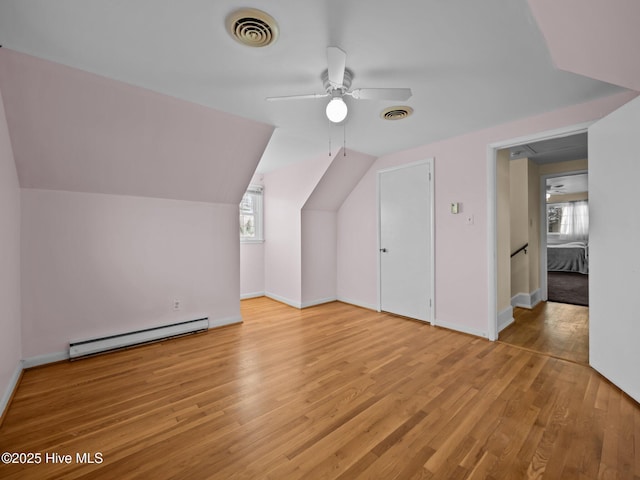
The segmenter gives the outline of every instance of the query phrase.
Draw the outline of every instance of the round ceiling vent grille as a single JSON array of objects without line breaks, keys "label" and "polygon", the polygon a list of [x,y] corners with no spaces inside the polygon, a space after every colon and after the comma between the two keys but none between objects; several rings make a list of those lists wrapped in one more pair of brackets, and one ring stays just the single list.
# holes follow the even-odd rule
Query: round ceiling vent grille
[{"label": "round ceiling vent grille", "polygon": [[412,115],[413,111],[412,107],[406,106],[394,106],[386,109],[382,111],[380,116],[385,120],[400,120],[406,118],[411,115]]},{"label": "round ceiling vent grille", "polygon": [[231,13],[226,20],[226,26],[231,36],[237,41],[245,45],[253,47],[265,47],[275,42],[278,36],[278,26],[275,20],[271,16],[261,10],[245,8]]}]

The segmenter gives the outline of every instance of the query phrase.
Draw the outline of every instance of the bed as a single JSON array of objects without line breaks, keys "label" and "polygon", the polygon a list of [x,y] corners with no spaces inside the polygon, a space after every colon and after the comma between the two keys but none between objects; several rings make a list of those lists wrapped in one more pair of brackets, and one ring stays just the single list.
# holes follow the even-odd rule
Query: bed
[{"label": "bed", "polygon": [[588,246],[587,242],[576,241],[564,243],[551,243],[547,245],[547,271],[576,272],[584,274],[588,274]]}]

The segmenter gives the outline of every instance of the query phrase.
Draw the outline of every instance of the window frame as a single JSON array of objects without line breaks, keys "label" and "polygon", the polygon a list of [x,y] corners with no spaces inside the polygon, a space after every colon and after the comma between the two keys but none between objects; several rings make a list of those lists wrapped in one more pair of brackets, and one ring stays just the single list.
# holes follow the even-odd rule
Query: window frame
[{"label": "window frame", "polygon": [[[547,238],[560,238],[568,234],[562,233],[564,223],[566,220],[565,208],[569,207],[571,204],[575,204],[579,203],[584,202],[588,210],[588,199],[586,200],[575,200],[565,201],[559,202],[547,203]],[[551,208],[560,208],[560,213],[556,223],[558,231],[550,232],[551,224],[549,221],[550,213]],[[587,209],[587,223],[589,219],[588,211]]]},{"label": "window frame", "polygon": [[247,194],[252,196],[254,214],[253,214],[255,223],[254,228],[255,233],[254,237],[243,236],[240,230],[240,243],[264,243],[264,187],[260,185],[249,185],[238,207],[239,209],[239,215],[238,220],[240,229],[240,217],[243,213],[241,207]]}]

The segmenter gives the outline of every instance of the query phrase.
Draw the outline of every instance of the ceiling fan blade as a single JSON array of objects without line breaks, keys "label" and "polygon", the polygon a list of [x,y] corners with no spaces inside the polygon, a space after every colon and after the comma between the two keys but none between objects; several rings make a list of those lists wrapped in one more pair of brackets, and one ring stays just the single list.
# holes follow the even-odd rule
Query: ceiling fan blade
[{"label": "ceiling fan blade", "polygon": [[356,99],[390,100],[397,101],[401,101],[408,100],[412,95],[411,88],[362,88],[360,89],[356,89],[351,92],[346,93]]},{"label": "ceiling fan blade", "polygon": [[315,93],[313,94],[293,95],[289,96],[267,97],[266,100],[269,101],[292,100],[307,99],[314,99],[328,97],[330,93],[326,93],[318,94]]},{"label": "ceiling fan blade", "polygon": [[327,47],[328,77],[329,82],[333,88],[340,88],[343,86],[344,74],[346,66],[346,52],[337,47]]}]

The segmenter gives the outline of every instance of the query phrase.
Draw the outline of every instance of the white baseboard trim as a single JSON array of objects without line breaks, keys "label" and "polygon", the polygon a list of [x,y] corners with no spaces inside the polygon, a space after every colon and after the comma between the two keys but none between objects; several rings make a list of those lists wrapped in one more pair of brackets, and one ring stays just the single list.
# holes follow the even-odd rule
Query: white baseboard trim
[{"label": "white baseboard trim", "polygon": [[519,307],[523,308],[530,309],[534,308],[537,304],[541,302],[541,291],[542,290],[538,289],[531,294],[523,293],[519,293],[512,297],[511,302],[511,307]]},{"label": "white baseboard trim", "polygon": [[242,323],[243,321],[241,316],[234,316],[230,317],[214,320],[209,319],[209,330],[215,328]]},{"label": "white baseboard trim", "polygon": [[0,400],[0,418],[3,417],[9,405],[9,403],[18,385],[22,372],[24,368],[23,361],[19,361],[17,365],[15,370],[7,386],[5,391],[2,396]]},{"label": "white baseboard trim", "polygon": [[531,295],[531,303],[533,309],[536,305],[537,305],[542,302],[542,293],[541,289],[536,289]]},{"label": "white baseboard trim", "polygon": [[242,300],[261,297],[265,296],[272,299],[299,309],[330,302],[337,301],[374,311],[380,311],[376,305],[370,304],[339,296],[335,297],[330,297],[313,301],[299,303],[278,295],[266,292],[256,292],[254,293],[242,294],[240,298]]},{"label": "white baseboard trim", "polygon": [[445,321],[434,319],[432,325],[463,333],[485,338],[488,338],[487,332],[482,331],[471,328],[453,323]]},{"label": "white baseboard trim", "polygon": [[69,359],[69,351],[64,351],[62,352],[58,352],[40,355],[23,359],[23,365],[24,369],[38,366],[65,360]]},{"label": "white baseboard trim", "polygon": [[301,309],[303,307],[302,306],[301,302],[297,302],[289,299],[269,292],[265,292],[264,296],[285,304],[286,304],[295,308]]},{"label": "white baseboard trim", "polygon": [[295,308],[300,309],[335,301],[339,301],[360,307],[372,310],[379,311],[377,307],[372,305],[362,303],[342,297],[330,297],[304,302],[297,302],[282,296],[267,292],[262,295]]},{"label": "white baseboard trim", "polygon": [[359,307],[371,310],[378,311],[380,311],[379,310],[378,306],[361,302],[350,299],[344,297],[338,296],[337,299],[338,301]]},{"label": "white baseboard trim", "polygon": [[264,291],[262,292],[257,292],[241,294],[240,299],[242,300],[247,299],[256,298],[260,297],[265,296],[265,292]]},{"label": "white baseboard trim", "polygon": [[498,328],[498,332],[502,331],[505,328],[513,323],[514,323],[513,312],[513,308],[514,307],[510,306],[498,313],[498,322],[497,326]]},{"label": "white baseboard trim", "polygon": [[335,297],[326,297],[328,298],[314,300],[306,302],[301,303],[301,308],[305,308],[313,306],[319,305],[336,301],[338,299]]}]

